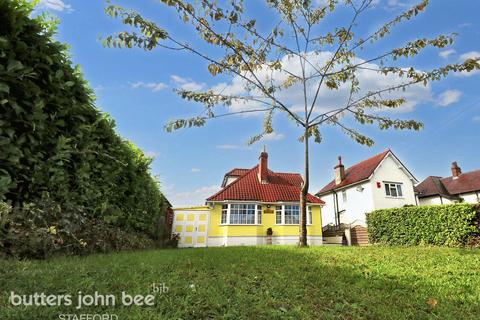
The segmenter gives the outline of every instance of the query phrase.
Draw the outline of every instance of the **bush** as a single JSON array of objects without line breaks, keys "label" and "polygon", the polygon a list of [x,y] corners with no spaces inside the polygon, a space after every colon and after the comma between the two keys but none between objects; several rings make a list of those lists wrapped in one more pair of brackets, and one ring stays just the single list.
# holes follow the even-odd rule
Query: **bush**
[{"label": "bush", "polygon": [[[158,235],[160,217],[165,214],[166,201],[159,189],[159,183],[150,173],[151,160],[132,143],[121,138],[115,131],[114,121],[96,107],[94,93],[83,78],[79,67],[74,67],[69,57],[66,45],[54,40],[55,22],[40,16],[31,18],[32,3],[25,0],[0,0],[0,200],[12,206],[8,214],[9,225],[3,228],[3,245],[11,246],[0,248],[7,254],[26,256],[29,251],[36,257],[46,256],[58,247],[51,242],[59,237],[45,233],[50,226],[55,226],[69,246],[68,252],[85,252],[71,236],[84,237],[97,227],[97,239],[87,242],[87,247],[99,249],[142,245],[136,242],[145,235],[154,238]],[[132,243],[121,240],[131,234]],[[2,204],[1,211],[4,219],[6,207]],[[117,233],[118,237],[111,242],[112,233]]]},{"label": "bush", "polygon": [[390,209],[377,210],[367,214],[367,218],[369,237],[370,243],[375,243],[391,245],[427,245],[450,246],[457,246],[466,244],[479,235],[480,205],[468,204],[453,204],[449,205],[419,206]]},{"label": "bush", "polygon": [[13,208],[0,201],[0,254],[6,257],[43,259],[58,254],[81,254],[116,251],[127,249],[138,249],[151,248],[155,246],[154,242],[147,234],[129,232],[96,218],[88,217],[84,209],[71,206],[61,207],[49,199],[45,199],[39,204],[27,204],[22,208]]}]

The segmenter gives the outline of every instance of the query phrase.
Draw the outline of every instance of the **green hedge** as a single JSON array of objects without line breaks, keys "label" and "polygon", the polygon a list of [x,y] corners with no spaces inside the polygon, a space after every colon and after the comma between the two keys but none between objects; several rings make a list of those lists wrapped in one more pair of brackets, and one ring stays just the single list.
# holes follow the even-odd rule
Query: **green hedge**
[{"label": "green hedge", "polygon": [[[41,16],[31,17],[32,3],[24,0],[0,0],[0,200],[10,206],[15,214],[9,214],[8,223],[3,226],[0,241],[10,246],[23,243],[20,238],[12,242],[8,235],[14,235],[17,229],[29,236],[36,234],[40,237],[29,237],[30,241],[50,241],[49,237],[43,237],[44,231],[51,227],[62,227],[65,215],[87,228],[90,224],[134,234],[147,235],[154,238],[158,233],[160,217],[165,211],[166,202],[159,188],[158,182],[150,173],[151,159],[133,144],[121,138],[115,131],[115,122],[96,107],[94,93],[84,79],[78,66],[73,66],[66,45],[54,39],[56,27],[54,22]],[[32,213],[31,208],[58,208],[58,214],[54,212],[35,213],[41,216],[48,215],[48,225],[43,224],[42,219],[23,219],[21,212]],[[29,251],[36,246],[25,243],[25,248],[9,248],[8,252]]]},{"label": "green hedge", "polygon": [[480,205],[476,204],[454,204],[450,205],[416,206],[390,209],[377,210],[367,214],[367,219],[370,243],[393,245],[427,245],[450,246],[457,246],[466,244],[479,234],[479,227]]}]

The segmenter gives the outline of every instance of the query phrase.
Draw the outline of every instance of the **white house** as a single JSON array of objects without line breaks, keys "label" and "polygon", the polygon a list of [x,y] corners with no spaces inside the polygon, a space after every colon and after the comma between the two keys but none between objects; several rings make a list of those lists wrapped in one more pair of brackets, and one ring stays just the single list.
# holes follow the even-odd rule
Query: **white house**
[{"label": "white house", "polygon": [[478,203],[480,202],[480,170],[462,173],[460,168],[457,164],[457,162],[453,162],[451,168],[452,176],[444,178],[435,176],[429,176],[416,187],[419,205],[447,204],[459,202]]},{"label": "white house", "polygon": [[345,169],[339,156],[339,163],[334,167],[335,178],[315,194],[326,203],[322,209],[323,225],[332,224],[336,225],[345,224],[352,226],[366,226],[366,218],[365,214],[377,209],[397,207],[408,205],[417,205],[414,187],[418,181],[394,154],[390,149]]}]

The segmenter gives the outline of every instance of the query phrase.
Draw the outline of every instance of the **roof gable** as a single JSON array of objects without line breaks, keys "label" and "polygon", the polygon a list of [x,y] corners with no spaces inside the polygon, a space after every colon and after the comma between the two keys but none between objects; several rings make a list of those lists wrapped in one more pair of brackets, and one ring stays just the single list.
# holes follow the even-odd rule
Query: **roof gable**
[{"label": "roof gable", "polygon": [[370,177],[378,166],[383,160],[391,151],[387,150],[370,158],[360,162],[350,167],[345,170],[345,177],[341,183],[337,185],[335,184],[335,180],[333,180],[316,193],[318,194],[324,194],[329,192],[335,189],[346,187],[348,186],[370,178]]},{"label": "roof gable", "polygon": [[[248,201],[275,202],[300,202],[301,185],[303,180],[299,174],[287,173],[278,173],[268,170],[268,183],[261,183],[258,179],[258,165],[246,172],[236,180],[218,192],[207,199],[207,202],[223,201],[228,200]],[[308,203],[314,203],[323,204],[324,202],[308,193],[307,198]]]}]

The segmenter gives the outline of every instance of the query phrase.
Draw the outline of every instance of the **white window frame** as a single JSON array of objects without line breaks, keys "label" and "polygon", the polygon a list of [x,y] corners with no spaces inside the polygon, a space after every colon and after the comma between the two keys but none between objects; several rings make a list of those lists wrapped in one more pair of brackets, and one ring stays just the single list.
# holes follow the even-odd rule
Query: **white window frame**
[{"label": "white window frame", "polygon": [[[404,198],[403,189],[403,183],[393,182],[385,182],[384,180],[384,188],[385,196],[388,198]],[[396,195],[392,195],[392,189],[395,190]]]},{"label": "white window frame", "polygon": [[[275,225],[299,225],[299,223],[289,223],[285,223],[285,207],[288,206],[295,206],[299,207],[299,221],[300,223],[300,206],[295,204],[284,204],[280,205],[275,206]],[[307,225],[312,225],[313,216],[312,212],[312,208],[311,206],[307,206]],[[281,223],[278,223],[277,218],[277,214],[280,210],[281,214]]]},{"label": "white window frame", "polygon": [[[243,226],[262,225],[262,205],[255,203],[223,203],[222,206],[220,218],[220,225],[236,225]],[[255,213],[254,216],[254,223],[232,223],[231,220],[232,205],[234,206],[238,205],[251,206],[253,205],[255,207],[253,209]],[[244,210],[249,210],[248,208]],[[225,217],[227,219],[222,219]]]},{"label": "white window frame", "polygon": [[348,200],[347,194],[347,190],[342,190],[342,197],[343,203],[346,203]]}]

